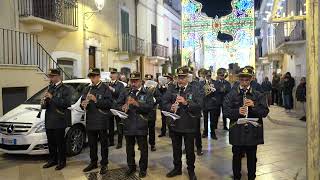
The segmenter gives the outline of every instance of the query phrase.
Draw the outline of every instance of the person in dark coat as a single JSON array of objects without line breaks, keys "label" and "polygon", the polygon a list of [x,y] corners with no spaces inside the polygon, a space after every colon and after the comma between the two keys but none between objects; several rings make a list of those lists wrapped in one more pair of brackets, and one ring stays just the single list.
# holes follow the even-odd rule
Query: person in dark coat
[{"label": "person in dark coat", "polygon": [[271,104],[271,99],[272,85],[268,78],[269,77],[265,77],[264,81],[263,81],[261,86],[264,92],[264,94],[268,103],[269,107]]},{"label": "person in dark coat", "polygon": [[[233,176],[234,180],[241,180],[241,159],[244,152],[247,158],[248,180],[254,180],[256,176],[256,165],[257,159],[256,155],[257,149],[257,145],[264,143],[263,134],[263,118],[268,115],[269,111],[266,101],[263,94],[255,89],[250,85],[252,80],[253,73],[252,69],[242,68],[238,75],[240,83],[239,87],[236,89],[234,89],[226,96],[223,104],[224,108],[223,113],[226,117],[230,119],[229,142],[232,146],[233,158],[232,162],[233,172]],[[246,118],[254,118],[250,121]]]},{"label": "person in dark coat", "polygon": [[211,138],[213,139],[217,139],[216,132],[215,134],[215,129],[217,129],[218,119],[220,115],[220,108],[218,100],[219,100],[219,93],[218,93],[216,88],[218,85],[217,81],[216,81],[211,78],[212,74],[210,70],[207,70],[206,75],[206,80],[202,82],[201,87],[203,87],[204,91],[203,102],[203,106],[204,126],[203,137],[207,137],[208,135],[208,118],[209,118],[208,114],[210,113],[210,120]]},{"label": "person in dark coat", "polygon": [[302,103],[303,106],[304,116],[300,118],[300,120],[305,121],[306,121],[306,106],[305,108],[306,104],[306,78],[304,77],[302,77],[296,91],[296,98],[298,102]]},{"label": "person in dark coat", "polygon": [[184,139],[187,160],[189,179],[192,180],[198,179],[197,178],[194,171],[195,156],[194,151],[194,137],[198,130],[198,120],[201,115],[201,108],[202,100],[199,92],[199,88],[192,85],[188,81],[188,75],[189,69],[184,67],[178,69],[178,83],[176,87],[168,90],[163,98],[163,108],[167,111],[177,114],[181,118],[176,120],[171,119],[170,128],[170,136],[172,140],[174,169],[167,174],[167,177],[174,177],[182,174],[182,139]]},{"label": "person in dark coat", "polygon": [[[219,116],[220,114],[220,109],[223,110],[223,102],[224,98],[231,90],[231,84],[226,80],[224,80],[228,77],[228,73],[226,69],[224,68],[219,68],[217,71],[217,84],[216,89],[218,94],[218,98],[217,100],[219,107]],[[227,124],[227,120],[223,115],[222,120],[223,118],[223,124],[224,130],[228,130]]]},{"label": "person in dark coat", "polygon": [[141,153],[140,158],[139,164],[140,168],[139,177],[142,178],[146,177],[148,164],[148,143],[147,139],[148,131],[148,126],[149,114],[152,110],[154,106],[154,102],[152,94],[147,89],[142,86],[141,73],[139,72],[134,72],[130,74],[130,80],[131,86],[129,92],[123,92],[120,96],[117,102],[118,108],[125,112],[128,116],[128,118],[124,120],[124,133],[126,141],[126,147],[128,170],[126,171],[126,175],[131,175],[136,171],[135,156],[135,151],[134,147],[136,142],[138,143],[139,149]]},{"label": "person in dark coat", "polygon": [[272,103],[270,104],[274,105],[274,103],[277,103],[278,106],[279,97],[278,88],[279,90],[280,83],[280,79],[279,75],[275,72],[273,73],[272,86]]},{"label": "person in dark coat", "polygon": [[[167,83],[163,85],[158,85],[158,91],[159,91],[161,96],[160,98],[159,109],[162,110],[163,110],[162,104],[162,100],[161,100],[168,89],[174,87],[173,81],[173,77],[171,73],[167,73],[169,74],[162,74],[164,75],[162,76],[167,78]],[[167,123],[166,118],[162,112],[161,114],[161,121],[162,119],[161,131],[160,135],[157,137],[162,137],[166,136],[167,127]]]},{"label": "person in dark coat", "polygon": [[295,85],[295,81],[291,76],[290,72],[288,72],[285,74],[284,81],[283,89],[284,99],[284,106],[286,110],[291,111],[289,110],[293,109],[293,89]]},{"label": "person in dark coat", "polygon": [[87,87],[83,91],[81,99],[81,108],[86,111],[85,117],[86,119],[86,127],[88,139],[88,143],[90,148],[90,157],[91,161],[89,165],[82,171],[87,172],[97,168],[98,157],[97,153],[98,149],[98,139],[100,140],[101,146],[101,158],[102,156],[100,174],[106,174],[108,167],[108,131],[109,121],[112,116],[110,110],[113,104],[112,95],[111,91],[107,84],[103,83],[100,79],[100,69],[95,68],[89,70],[88,76],[91,80],[92,83]]},{"label": "person in dark coat", "polygon": [[71,96],[72,96],[70,87],[69,87],[62,83],[61,78],[61,73],[59,69],[51,69],[48,75],[50,80],[50,84],[48,88],[48,91],[44,94],[44,98],[42,99],[41,104],[42,109],[46,109],[45,114],[45,125],[46,133],[48,141],[49,155],[49,159],[47,163],[42,168],[49,168],[53,166],[57,165],[55,169],[59,170],[63,169],[66,165],[66,153],[65,130],[67,127],[67,121],[65,118],[65,113],[67,112],[67,108],[71,106]]},{"label": "person in dark coat", "polygon": [[[155,135],[156,117],[157,105],[159,104],[161,96],[160,92],[157,88],[156,86],[151,86],[149,87],[145,86],[145,87],[152,95],[154,102],[153,108],[151,112],[149,114],[148,126],[149,134],[149,143],[151,147],[151,151],[156,151],[155,142]],[[149,74],[146,74],[145,77],[145,81],[152,81],[153,79],[153,75]]]},{"label": "person in dark coat", "polygon": [[[116,124],[118,136],[118,142],[116,148],[117,149],[118,149],[122,148],[123,134],[123,125],[120,118],[117,116],[112,116],[110,120],[109,129],[109,146],[114,146],[114,123],[116,120]],[[125,88],[123,83],[119,81],[119,75],[116,68],[109,68],[109,72],[111,73],[110,78],[111,76],[111,81],[109,84],[109,89],[111,90],[113,101],[115,101],[118,99],[121,92],[124,91]]]}]

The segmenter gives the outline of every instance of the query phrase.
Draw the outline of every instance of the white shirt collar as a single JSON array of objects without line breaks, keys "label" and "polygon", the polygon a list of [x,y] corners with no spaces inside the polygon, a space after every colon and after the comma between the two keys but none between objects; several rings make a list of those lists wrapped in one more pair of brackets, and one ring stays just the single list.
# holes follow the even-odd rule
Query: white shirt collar
[{"label": "white shirt collar", "polygon": [[[239,86],[241,90],[245,88],[241,86],[240,86]],[[250,88],[250,84],[247,88],[248,91]]]},{"label": "white shirt collar", "polygon": [[61,84],[63,82],[61,81],[58,82],[54,85],[57,86]]}]

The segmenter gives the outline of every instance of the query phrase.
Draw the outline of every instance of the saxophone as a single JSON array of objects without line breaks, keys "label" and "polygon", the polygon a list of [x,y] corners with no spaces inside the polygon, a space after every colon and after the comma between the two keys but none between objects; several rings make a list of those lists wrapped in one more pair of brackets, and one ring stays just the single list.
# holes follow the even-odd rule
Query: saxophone
[{"label": "saxophone", "polygon": [[214,84],[209,81],[209,83],[206,82],[204,86],[205,97],[206,96],[207,96],[214,92],[215,92],[216,88],[215,90]]}]

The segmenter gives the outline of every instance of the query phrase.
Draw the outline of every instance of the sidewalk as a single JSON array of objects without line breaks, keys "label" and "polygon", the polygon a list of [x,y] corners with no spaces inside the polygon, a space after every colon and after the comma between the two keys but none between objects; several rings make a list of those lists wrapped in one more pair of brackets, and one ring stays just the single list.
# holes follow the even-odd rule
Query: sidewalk
[{"label": "sidewalk", "polygon": [[288,112],[286,112],[284,108],[276,106],[270,106],[270,111],[268,117],[268,119],[272,122],[276,124],[284,125],[288,126],[299,127],[305,128],[307,123],[299,120],[302,116],[303,115],[298,112],[294,111]]}]

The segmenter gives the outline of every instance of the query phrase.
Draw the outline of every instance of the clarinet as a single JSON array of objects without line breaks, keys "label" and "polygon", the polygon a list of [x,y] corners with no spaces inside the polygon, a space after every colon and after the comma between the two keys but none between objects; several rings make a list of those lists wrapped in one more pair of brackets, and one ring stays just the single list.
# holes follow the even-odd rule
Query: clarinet
[{"label": "clarinet", "polygon": [[246,107],[246,110],[247,112],[245,117],[247,120],[248,116],[248,106],[245,106],[245,102],[247,98],[246,95],[247,97],[247,89],[244,91],[243,100],[244,107]]},{"label": "clarinet", "polygon": [[[89,103],[88,94],[90,94],[92,89],[92,86],[90,86],[88,91],[87,94],[85,101],[87,101],[87,105],[90,104]],[[84,118],[86,121],[87,117],[87,106],[86,107],[84,110],[85,110]]]}]

